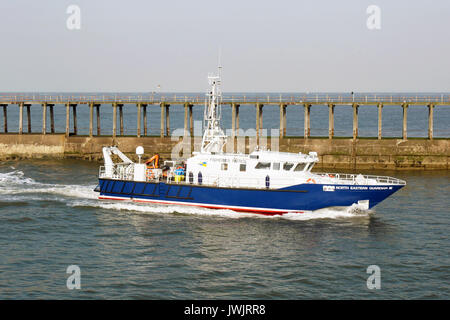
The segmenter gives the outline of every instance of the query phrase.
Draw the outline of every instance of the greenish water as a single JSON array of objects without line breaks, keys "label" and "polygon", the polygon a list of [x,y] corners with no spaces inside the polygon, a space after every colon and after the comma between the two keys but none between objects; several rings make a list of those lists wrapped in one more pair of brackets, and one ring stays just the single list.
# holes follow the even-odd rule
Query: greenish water
[{"label": "greenish water", "polygon": [[[358,212],[326,210],[309,214],[272,218],[204,209],[104,201],[96,200],[97,194],[92,191],[96,184],[97,164],[80,161],[40,161],[2,163],[0,167],[0,299],[58,299],[67,298],[100,299],[365,299],[379,298],[388,299],[450,299],[449,217],[450,173],[446,171],[432,172],[370,172],[376,174],[393,176],[406,180],[407,186],[369,212]],[[69,290],[66,285],[68,265],[79,265],[81,272],[81,290]],[[381,290],[369,290],[366,285],[368,265],[378,265],[381,271]]]}]

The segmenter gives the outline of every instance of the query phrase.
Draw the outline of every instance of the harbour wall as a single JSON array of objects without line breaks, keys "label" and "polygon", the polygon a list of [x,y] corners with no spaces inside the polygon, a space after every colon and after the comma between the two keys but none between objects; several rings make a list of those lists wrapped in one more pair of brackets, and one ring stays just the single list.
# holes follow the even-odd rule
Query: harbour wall
[{"label": "harbour wall", "polygon": [[[320,162],[316,165],[316,169],[364,169],[397,170],[449,170],[450,150],[450,139],[436,139],[416,138],[412,139],[342,138],[329,139],[325,138],[277,137],[275,146],[282,152],[306,153],[313,151],[318,153]],[[135,150],[136,146],[140,145],[144,147],[146,156],[151,157],[154,153],[159,153],[163,159],[171,158],[175,149],[179,151],[184,148],[186,154],[180,155],[184,158],[190,155],[193,150],[198,150],[201,137],[186,138],[176,137],[144,136],[145,137],[125,136],[116,137],[108,136],[68,136],[64,134],[22,134],[9,133],[0,135],[0,161],[47,158],[54,159],[81,159],[102,162],[102,146],[116,145],[132,159],[136,159]],[[246,137],[243,141],[245,149],[240,151],[248,152],[253,150],[254,144],[251,137]],[[273,145],[270,137],[267,137],[267,148]]]}]

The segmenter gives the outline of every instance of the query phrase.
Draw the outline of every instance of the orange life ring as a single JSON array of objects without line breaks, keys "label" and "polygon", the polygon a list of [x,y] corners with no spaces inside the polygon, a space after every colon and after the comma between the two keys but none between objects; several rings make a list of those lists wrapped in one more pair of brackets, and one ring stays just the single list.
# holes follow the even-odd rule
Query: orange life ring
[{"label": "orange life ring", "polygon": [[305,182],[307,183],[311,183],[316,184],[316,181],[314,179],[310,178]]}]

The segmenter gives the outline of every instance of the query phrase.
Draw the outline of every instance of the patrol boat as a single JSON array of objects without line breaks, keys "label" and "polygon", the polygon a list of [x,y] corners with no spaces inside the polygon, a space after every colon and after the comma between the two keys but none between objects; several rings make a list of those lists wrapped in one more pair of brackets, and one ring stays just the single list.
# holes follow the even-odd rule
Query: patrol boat
[{"label": "patrol boat", "polygon": [[[247,212],[268,215],[280,215],[291,212],[304,213],[324,208],[349,207],[356,204],[358,208],[368,209],[373,207],[406,185],[405,181],[391,177],[356,174],[328,173],[317,173],[310,171],[319,160],[316,152],[302,153],[289,153],[257,149],[249,154],[223,152],[227,137],[220,126],[222,94],[220,88],[221,81],[220,74],[208,76],[211,89],[207,94],[204,117],[204,132],[200,152],[193,152],[192,156],[185,161],[173,160],[160,163],[158,154],[142,164],[143,149],[140,145],[135,150],[139,158],[138,164],[132,161],[115,146],[103,147],[104,164],[99,171],[99,184],[96,189],[100,194],[98,199],[121,200],[159,204],[182,205]],[[114,163],[111,157],[115,153],[123,162]]]}]

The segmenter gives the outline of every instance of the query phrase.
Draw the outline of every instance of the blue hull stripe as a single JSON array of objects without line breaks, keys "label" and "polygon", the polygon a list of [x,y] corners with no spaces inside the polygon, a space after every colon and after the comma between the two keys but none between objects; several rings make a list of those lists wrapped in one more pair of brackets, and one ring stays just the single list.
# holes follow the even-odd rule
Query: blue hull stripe
[{"label": "blue hull stripe", "polygon": [[104,179],[99,179],[100,198],[120,198],[163,203],[176,203],[235,209],[246,208],[250,211],[258,211],[262,209],[277,212],[302,211],[310,211],[328,207],[341,206],[350,206],[360,200],[369,200],[370,209],[403,187],[399,185],[391,186],[368,186],[338,185],[334,186],[334,191],[324,191],[324,184],[302,184],[276,190],[214,187],[182,184],[169,184],[162,182],[157,183],[147,182],[139,182]]}]

